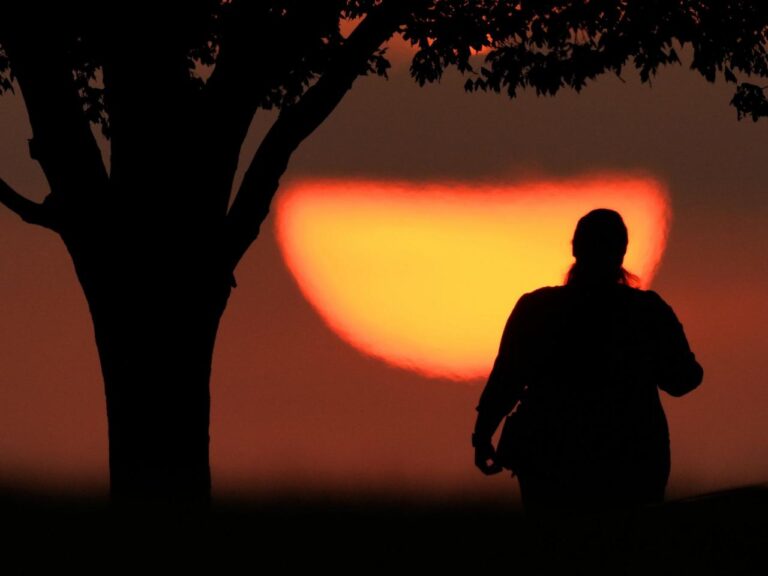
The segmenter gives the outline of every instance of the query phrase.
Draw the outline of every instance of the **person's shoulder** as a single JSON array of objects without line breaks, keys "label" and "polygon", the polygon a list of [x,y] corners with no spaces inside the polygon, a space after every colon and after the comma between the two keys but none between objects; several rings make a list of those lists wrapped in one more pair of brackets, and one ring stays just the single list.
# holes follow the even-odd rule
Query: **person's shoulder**
[{"label": "person's shoulder", "polygon": [[524,294],[523,297],[531,299],[536,299],[557,297],[565,292],[567,286],[545,286]]},{"label": "person's shoulder", "polygon": [[671,306],[664,300],[660,294],[653,290],[646,290],[628,286],[622,287],[628,298],[636,303],[649,313],[666,313],[671,310]]},{"label": "person's shoulder", "polygon": [[545,286],[523,294],[518,302],[524,305],[533,306],[541,304],[546,304],[564,297],[567,291],[565,286]]},{"label": "person's shoulder", "polygon": [[624,290],[632,297],[638,300],[655,305],[666,305],[666,303],[662,297],[655,290],[646,290],[634,287],[624,286]]}]

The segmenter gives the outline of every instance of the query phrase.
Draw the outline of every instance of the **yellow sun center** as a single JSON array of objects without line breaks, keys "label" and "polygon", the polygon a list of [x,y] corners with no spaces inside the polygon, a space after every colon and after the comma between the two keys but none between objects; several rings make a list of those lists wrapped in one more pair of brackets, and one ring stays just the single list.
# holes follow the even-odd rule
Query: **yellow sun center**
[{"label": "yellow sun center", "polygon": [[481,185],[353,180],[309,180],[290,183],[277,200],[276,231],[282,254],[301,291],[325,321],[342,338],[360,350],[392,364],[430,376],[469,380],[486,376],[495,356],[502,328],[514,303],[523,293],[542,286],[561,284],[572,261],[570,242],[578,218],[596,207],[611,208],[621,213],[627,225],[630,239],[624,266],[640,277],[642,286],[648,286],[664,250],[669,219],[669,203],[662,184],[650,178],[612,176],[573,180]]}]

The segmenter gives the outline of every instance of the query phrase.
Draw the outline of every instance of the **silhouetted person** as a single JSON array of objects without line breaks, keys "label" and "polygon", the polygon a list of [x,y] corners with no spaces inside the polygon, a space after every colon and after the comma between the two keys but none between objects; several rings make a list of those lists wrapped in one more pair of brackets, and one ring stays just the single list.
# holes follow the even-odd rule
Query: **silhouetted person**
[{"label": "silhouetted person", "polygon": [[513,469],[519,480],[523,503],[528,512],[628,507],[662,501],[670,469],[669,433],[658,389],[678,397],[699,386],[704,372],[691,351],[681,325],[671,308],[654,292],[631,288],[634,277],[622,267],[628,240],[627,231],[621,216],[613,210],[597,209],[579,220],[572,242],[574,262],[564,286],[542,288],[520,297],[505,327],[496,361],[480,399],[473,440],[476,464],[486,475],[502,471],[491,438],[500,423],[516,406],[512,441]]}]

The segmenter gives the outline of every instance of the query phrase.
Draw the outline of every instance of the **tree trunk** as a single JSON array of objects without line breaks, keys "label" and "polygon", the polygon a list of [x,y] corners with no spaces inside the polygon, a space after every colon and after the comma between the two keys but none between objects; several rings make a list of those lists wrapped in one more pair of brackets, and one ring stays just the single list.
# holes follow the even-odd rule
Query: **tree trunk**
[{"label": "tree trunk", "polygon": [[[146,238],[133,244],[124,242],[121,249],[101,247],[99,252],[78,253],[75,246],[68,243],[90,307],[105,385],[109,432],[109,459],[112,501],[191,505],[209,503],[212,483],[209,464],[209,426],[211,362],[218,325],[230,292],[229,276],[219,272],[212,258],[165,235],[147,242]],[[97,244],[91,239],[86,246]]]}]

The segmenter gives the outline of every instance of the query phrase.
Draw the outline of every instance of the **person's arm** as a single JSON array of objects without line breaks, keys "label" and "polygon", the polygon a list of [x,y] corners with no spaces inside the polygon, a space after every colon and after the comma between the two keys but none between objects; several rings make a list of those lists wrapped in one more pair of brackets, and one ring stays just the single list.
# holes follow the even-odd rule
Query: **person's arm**
[{"label": "person's arm", "polygon": [[657,317],[655,334],[657,349],[657,361],[656,372],[657,384],[660,389],[673,396],[679,397],[697,388],[703,379],[703,369],[696,359],[690,347],[681,324],[671,307],[657,294],[651,293],[656,300]]},{"label": "person's arm", "polygon": [[517,303],[507,321],[501,340],[497,356],[477,407],[477,416],[471,442],[475,450],[475,464],[483,473],[492,474],[502,470],[494,461],[495,453],[492,443],[492,436],[505,416],[511,411],[519,399],[525,386],[525,381],[522,370],[522,363],[525,326],[528,306],[527,295],[523,295]]}]

